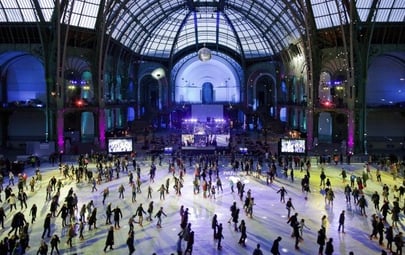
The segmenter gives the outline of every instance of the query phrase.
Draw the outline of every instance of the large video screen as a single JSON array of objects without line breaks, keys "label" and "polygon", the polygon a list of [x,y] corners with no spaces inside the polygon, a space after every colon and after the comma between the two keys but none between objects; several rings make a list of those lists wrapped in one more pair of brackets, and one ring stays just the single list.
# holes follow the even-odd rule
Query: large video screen
[{"label": "large video screen", "polygon": [[281,138],[280,141],[280,153],[283,154],[305,154],[306,152],[306,140],[304,139],[295,139]]},{"label": "large video screen", "polygon": [[133,151],[133,138],[131,137],[122,137],[118,138],[108,138],[107,141],[108,153],[128,153]]},{"label": "large video screen", "polygon": [[215,135],[215,145],[218,147],[227,147],[229,146],[230,134],[217,134],[219,135]]}]

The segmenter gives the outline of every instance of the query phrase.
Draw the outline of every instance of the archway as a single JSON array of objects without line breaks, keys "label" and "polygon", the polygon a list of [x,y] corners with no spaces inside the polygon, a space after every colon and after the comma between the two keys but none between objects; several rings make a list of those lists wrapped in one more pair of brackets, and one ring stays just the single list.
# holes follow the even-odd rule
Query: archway
[{"label": "archway", "polygon": [[[41,60],[27,52],[11,51],[0,54],[0,101],[3,107],[13,109],[12,112],[2,115],[0,124],[1,140],[2,146],[8,140],[10,146],[24,144],[28,141],[42,141],[47,138],[46,116],[45,112],[46,100],[46,87],[44,66]],[[30,128],[27,128],[27,119],[32,120],[30,123]]]},{"label": "archway", "polygon": [[318,121],[318,140],[319,142],[330,143],[332,142],[332,117],[330,113],[328,112],[322,112],[319,114]]},{"label": "archway", "polygon": [[214,97],[213,84],[210,82],[204,82],[202,86],[202,103],[205,104],[210,104],[214,102]]}]

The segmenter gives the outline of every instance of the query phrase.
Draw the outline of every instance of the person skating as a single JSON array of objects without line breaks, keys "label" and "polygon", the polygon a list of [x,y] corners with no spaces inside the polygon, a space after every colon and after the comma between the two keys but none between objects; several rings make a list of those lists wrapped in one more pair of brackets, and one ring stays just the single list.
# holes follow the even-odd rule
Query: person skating
[{"label": "person skating", "polygon": [[220,249],[218,250],[222,249],[221,243],[223,238],[224,238],[223,233],[223,228],[222,223],[220,223],[217,228],[216,238],[218,242],[217,245],[217,249]]},{"label": "person skating", "polygon": [[359,206],[360,210],[360,214],[366,216],[367,216],[366,213],[365,209],[367,206],[367,202],[364,195],[362,195],[358,201],[357,204]]},{"label": "person skating", "polygon": [[4,220],[6,219],[6,215],[3,207],[0,207],[0,223],[3,230],[4,228]]},{"label": "person skating", "polygon": [[113,204],[109,203],[106,208],[106,223],[104,224],[108,225],[106,224],[111,224],[111,217],[113,213],[112,206],[112,205]]},{"label": "person skating", "polygon": [[[299,225],[298,218],[298,213],[296,213],[288,219],[287,224],[291,224],[290,225],[294,230],[294,226],[296,225]],[[294,233],[292,233],[291,236],[292,238],[294,235]]]},{"label": "person skating", "polygon": [[166,217],[167,217],[167,216],[163,210],[163,207],[160,207],[159,211],[156,213],[155,218],[158,218],[157,225],[157,227],[161,228],[162,227],[161,225],[162,219],[162,215]]},{"label": "person skating", "polygon": [[238,229],[237,225],[239,221],[239,214],[240,210],[238,207],[233,214],[232,217],[232,222],[234,223],[234,227],[235,231],[238,231]]},{"label": "person skating", "polygon": [[84,229],[84,222],[81,220],[79,220],[79,230],[78,228],[79,232],[79,238],[82,242],[84,239],[83,233]]},{"label": "person skating", "polygon": [[113,209],[112,212],[114,215],[114,227],[117,229],[121,228],[120,227],[120,219],[122,219],[122,212],[121,210],[117,205],[116,208]]},{"label": "person skating", "polygon": [[322,227],[325,231],[325,234],[327,229],[328,229],[329,223],[328,219],[326,215],[323,215],[321,219],[321,229]]},{"label": "person skating", "polygon": [[73,239],[76,235],[76,231],[75,226],[74,224],[70,224],[70,226],[68,232],[68,239],[66,243],[68,244],[71,249],[73,246],[73,242],[72,244]]},{"label": "person skating", "polygon": [[147,219],[148,221],[152,221],[152,217],[154,206],[154,202],[152,201],[150,201],[147,211],[148,215]]},{"label": "person skating", "polygon": [[118,189],[119,194],[119,198],[125,199],[124,198],[124,196],[125,188],[123,184],[121,184]]},{"label": "person skating", "polygon": [[213,236],[214,240],[217,239],[217,229],[218,225],[217,214],[214,214],[213,219],[212,217],[212,222]]},{"label": "person skating", "polygon": [[273,242],[272,248],[271,248],[270,252],[274,255],[280,255],[279,247],[280,243],[280,242],[282,239],[282,237],[278,236]]},{"label": "person skating", "polygon": [[138,219],[138,223],[142,228],[143,226],[143,214],[147,213],[143,210],[142,204],[140,204],[137,209],[135,215],[137,215],[139,217]]},{"label": "person skating", "polygon": [[165,195],[166,189],[164,184],[162,184],[160,188],[158,190],[160,194],[160,200],[165,200]]},{"label": "person skating", "polygon": [[231,216],[231,217],[228,221],[228,223],[231,223],[231,221],[233,218],[233,216],[237,208],[236,202],[234,201],[230,208]]},{"label": "person skating", "polygon": [[110,250],[113,250],[114,240],[114,227],[112,226],[111,225],[108,231],[106,240],[104,249],[103,249],[106,253],[108,246]]},{"label": "person skating", "polygon": [[238,228],[241,233],[241,236],[238,243],[243,246],[246,247],[246,243],[245,243],[247,236],[246,225],[244,220],[241,220],[241,222]]},{"label": "person skating", "polygon": [[252,255],[263,255],[263,253],[260,247],[260,244],[257,244],[256,248],[254,249],[256,250],[254,250]]},{"label": "person skating", "polygon": [[317,242],[318,246],[319,244],[318,254],[321,255],[323,254],[324,247],[326,243],[326,236],[325,232],[323,228],[322,228],[318,231]]},{"label": "person skating", "polygon": [[58,235],[54,234],[52,237],[50,242],[51,248],[50,254],[52,255],[54,250],[56,250],[56,253],[59,255],[60,253],[58,248],[59,242],[60,244],[60,239]]},{"label": "person skating", "polygon": [[345,210],[342,210],[341,214],[340,214],[339,219],[338,232],[339,230],[339,233],[342,228],[342,233],[345,233],[344,229],[345,217]]},{"label": "person skating", "polygon": [[147,198],[150,199],[152,199],[152,192],[153,190],[150,184],[148,187],[148,189]]},{"label": "person skating", "polygon": [[285,194],[287,194],[287,192],[285,188],[284,187],[283,185],[277,192],[278,193],[280,193],[280,202],[286,203],[285,202]]},{"label": "person skating", "polygon": [[30,210],[29,215],[31,215],[31,224],[33,224],[35,222],[37,214],[37,208],[36,204],[33,204]]},{"label": "person skating", "polygon": [[377,212],[381,209],[379,207],[380,197],[377,191],[376,191],[372,194],[371,199],[374,204],[374,207]]},{"label": "person skating", "polygon": [[51,228],[51,217],[52,217],[51,213],[48,213],[45,218],[44,223],[43,229],[42,240],[45,236],[46,233],[47,235],[47,237],[52,237],[50,236]]},{"label": "person skating", "polygon": [[302,238],[303,236],[303,232],[304,228],[308,229],[309,231],[310,229],[305,223],[305,219],[301,219],[299,223],[300,234]]},{"label": "person skating", "polygon": [[299,250],[299,245],[298,247],[299,242],[303,241],[303,239],[300,235],[299,227],[299,223],[297,221],[293,226],[293,237],[295,237],[295,249]]},{"label": "person skating", "polygon": [[402,255],[402,249],[404,245],[403,237],[403,233],[401,232],[399,232],[394,238],[394,242],[396,247],[396,251],[397,255]]},{"label": "person skating", "polygon": [[325,251],[325,255],[332,255],[334,251],[333,240],[333,238],[329,238],[328,242],[326,244]]},{"label": "person skating", "polygon": [[47,255],[48,253],[48,246],[44,240],[41,240],[41,243],[39,248],[36,254],[39,255]]},{"label": "person skating", "polygon": [[188,237],[186,251],[185,249],[185,254],[187,253],[191,255],[193,250],[194,240],[194,231],[191,231]]},{"label": "person skating", "polygon": [[389,226],[386,228],[385,235],[386,233],[385,237],[387,241],[387,245],[386,248],[389,249],[390,252],[392,252],[392,244],[394,240],[394,235],[392,226]]},{"label": "person skating", "polygon": [[345,199],[346,197],[346,203],[351,204],[351,196],[352,190],[350,186],[348,185],[350,184],[347,184],[344,189]]},{"label": "person skating", "polygon": [[286,204],[286,208],[288,213],[287,216],[287,218],[290,218],[291,210],[291,209],[295,210],[295,208],[292,203],[292,199],[290,198],[289,198]]},{"label": "person skating", "polygon": [[103,205],[105,204],[105,200],[106,200],[109,194],[109,189],[107,186],[101,193],[103,197],[102,203]]},{"label": "person skating", "polygon": [[379,218],[379,220],[376,227],[377,229],[378,235],[379,233],[379,245],[383,246],[384,244],[383,245],[384,234],[384,230],[385,228],[384,223],[382,218]]},{"label": "person skating", "polygon": [[375,213],[374,215],[373,213],[371,221],[372,227],[372,232],[369,237],[371,241],[373,238],[377,238],[378,228],[377,230],[378,221],[378,217]]},{"label": "person skating", "polygon": [[96,229],[97,229],[96,223],[97,221],[97,208],[94,208],[92,211],[88,221],[89,229],[90,231],[93,226],[95,230]]},{"label": "person skating", "polygon": [[132,230],[130,230],[128,234],[128,236],[126,242],[129,252],[129,255],[132,255],[135,250],[134,243],[134,231]]}]

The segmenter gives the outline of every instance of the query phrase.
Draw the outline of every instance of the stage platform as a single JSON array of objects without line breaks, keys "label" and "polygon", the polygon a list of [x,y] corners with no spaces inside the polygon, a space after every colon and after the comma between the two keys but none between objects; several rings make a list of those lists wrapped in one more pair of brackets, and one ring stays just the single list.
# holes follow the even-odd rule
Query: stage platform
[{"label": "stage platform", "polygon": [[182,146],[181,149],[182,153],[189,154],[214,154],[217,149],[215,146],[200,147],[192,146]]}]

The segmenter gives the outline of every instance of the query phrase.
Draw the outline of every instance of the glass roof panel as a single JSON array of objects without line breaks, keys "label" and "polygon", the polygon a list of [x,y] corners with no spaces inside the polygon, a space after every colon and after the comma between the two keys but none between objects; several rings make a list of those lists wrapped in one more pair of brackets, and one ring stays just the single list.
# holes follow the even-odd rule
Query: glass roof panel
[{"label": "glass roof panel", "polygon": [[24,21],[21,13],[19,9],[7,9],[5,10],[6,14],[7,20],[9,22],[19,22]]},{"label": "glass roof panel", "polygon": [[[142,47],[141,54],[149,55],[156,57],[168,57],[171,52],[173,46],[174,40],[182,22],[186,15],[187,14],[183,11],[180,10],[171,14],[169,18],[166,18],[166,22],[162,22],[154,29],[149,31],[149,33],[145,33],[145,40],[146,44]],[[192,30],[191,33],[194,34],[194,30]],[[195,43],[195,41],[192,42]]]},{"label": "glass roof panel", "polygon": [[4,11],[5,10],[0,8],[0,22],[7,22],[6,16]]},{"label": "glass roof panel", "polygon": [[272,49],[269,43],[266,39],[267,35],[264,35],[263,32],[259,31],[257,27],[253,25],[251,21],[243,16],[240,12],[232,10],[233,11],[229,10],[227,13],[228,16],[235,28],[236,33],[240,39],[241,46],[242,46],[245,57],[249,58],[268,55],[273,54]]},{"label": "glass roof panel", "polygon": [[397,9],[393,9],[391,12],[391,14],[389,20],[391,22],[405,22],[405,14],[404,10]]},{"label": "glass roof panel", "polygon": [[37,16],[34,10],[32,9],[21,9],[21,13],[23,17],[25,22],[34,22],[38,21],[37,18]]},{"label": "glass roof panel", "polygon": [[176,45],[176,51],[180,49],[186,48],[186,47],[194,44],[195,42],[195,30],[194,19],[194,15],[190,15],[183,27],[181,31],[179,31],[179,36]]},{"label": "glass roof panel", "polygon": [[42,0],[38,2],[41,8],[42,14],[44,17],[45,21],[49,21],[51,20],[55,5],[54,1],[52,0]]},{"label": "glass roof panel", "polygon": [[389,20],[388,19],[389,16],[390,10],[384,9],[379,9],[376,14],[377,16],[376,15],[376,20],[377,22]]},{"label": "glass roof panel", "polygon": [[370,12],[370,9],[358,9],[358,13],[361,21],[366,21]]},{"label": "glass roof panel", "polygon": [[372,1],[368,0],[357,0],[356,3],[355,2],[357,8],[364,8],[369,9],[371,7],[372,3]]},{"label": "glass roof panel", "polygon": [[[18,9],[19,7],[17,1],[18,0],[10,0],[6,1],[2,1],[2,4],[5,9]],[[26,1],[28,0],[24,0]]]},{"label": "glass roof panel", "polygon": [[30,2],[31,1],[18,1],[18,5],[20,6],[16,6],[22,9],[31,8],[32,10],[32,6]]},{"label": "glass roof panel", "polygon": [[379,9],[380,8],[390,8],[392,7],[395,0],[383,0],[385,1],[380,1]]},{"label": "glass roof panel", "polygon": [[[333,0],[317,1],[311,0],[313,12],[314,12],[315,22],[318,29],[321,29],[331,27],[339,26],[342,22],[345,24],[349,23],[349,16],[346,11],[344,6],[341,2]],[[341,18],[341,14],[344,14],[343,19]],[[363,2],[359,4],[364,4]],[[363,14],[364,16],[364,11]]]},{"label": "glass roof panel", "polygon": [[404,9],[405,7],[405,1],[403,0],[396,0],[394,3],[393,7],[396,8]]},{"label": "glass roof panel", "polygon": [[[9,0],[5,1],[0,1],[0,22],[35,22],[39,20],[36,9],[31,0]],[[53,0],[42,0],[38,2],[45,19],[45,21],[50,21],[50,20],[54,6]]]},{"label": "glass roof panel", "polygon": [[[70,2],[70,4],[73,4],[73,9],[71,13],[70,14],[70,25],[75,26],[83,27],[93,29],[95,28],[96,19],[99,7],[100,1],[101,0],[77,0],[73,2]],[[68,11],[70,11],[70,5],[67,10]],[[69,16],[69,14],[66,15]],[[64,21],[67,22],[69,21]]]}]

